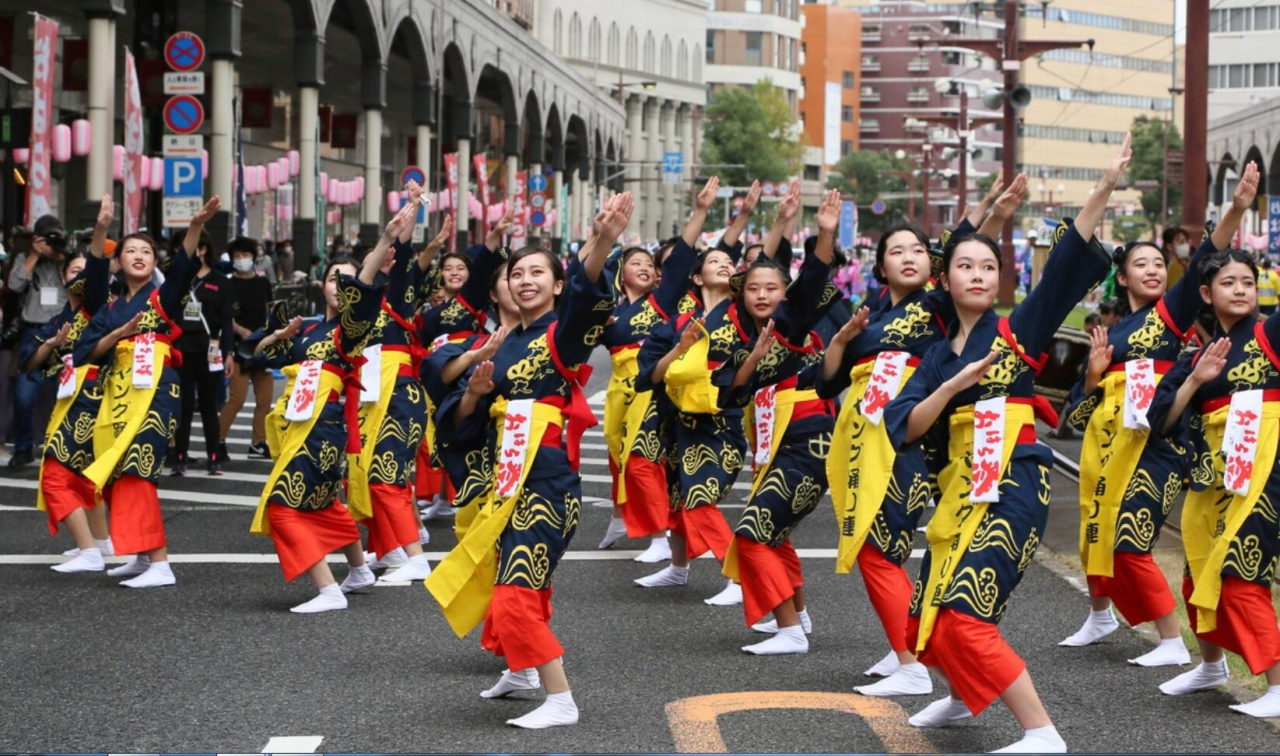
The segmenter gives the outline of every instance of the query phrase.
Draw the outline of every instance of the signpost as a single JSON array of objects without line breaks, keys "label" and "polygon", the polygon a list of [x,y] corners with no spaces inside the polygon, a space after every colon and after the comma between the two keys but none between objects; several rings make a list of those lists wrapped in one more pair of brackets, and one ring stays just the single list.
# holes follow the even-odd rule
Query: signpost
[{"label": "signpost", "polygon": [[528,185],[529,193],[529,206],[531,210],[529,222],[534,228],[540,229],[546,222],[545,209],[547,201],[546,195],[548,187],[545,175],[541,174],[534,174],[529,177]]},{"label": "signpost", "polygon": [[672,152],[664,152],[663,156],[662,173],[663,184],[682,184],[684,171],[683,159],[683,153],[674,151]]},{"label": "signpost", "polygon": [[203,188],[201,158],[166,158],[164,162],[164,182],[163,223],[167,228],[188,225],[194,215],[201,208]]},{"label": "signpost", "polygon": [[1280,193],[1268,196],[1268,251],[1270,255],[1275,256],[1280,255]]},{"label": "signpost", "polygon": [[857,235],[857,228],[858,216],[855,202],[851,200],[846,200],[841,203],[839,234],[839,245],[841,249],[851,249],[854,245],[854,241]]},{"label": "signpost", "polygon": [[172,71],[164,73],[164,93],[171,96],[163,108],[163,119],[168,132],[163,138],[164,171],[163,226],[168,227],[187,226],[203,204],[203,136],[194,133],[202,127],[205,115],[203,106],[197,96],[205,94],[205,75],[197,70],[202,66],[206,53],[205,45],[199,35],[183,31],[169,37],[163,48],[165,62]]},{"label": "signpost", "polygon": [[184,31],[175,33],[168,38],[164,47],[164,55],[166,63],[173,70],[179,72],[188,72],[195,71],[203,64],[205,56],[205,47],[201,38],[193,33]]},{"label": "signpost", "polygon": [[204,110],[199,100],[190,95],[177,95],[170,98],[164,107],[163,114],[166,127],[171,131],[178,134],[191,134],[198,130],[204,122]]}]

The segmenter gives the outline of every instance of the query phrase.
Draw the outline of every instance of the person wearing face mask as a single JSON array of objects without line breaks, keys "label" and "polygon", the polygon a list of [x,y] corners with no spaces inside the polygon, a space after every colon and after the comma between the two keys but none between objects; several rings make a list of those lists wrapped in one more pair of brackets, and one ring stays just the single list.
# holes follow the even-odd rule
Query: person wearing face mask
[{"label": "person wearing face mask", "polygon": [[1257,268],[1249,251],[1225,248],[1202,262],[1199,294],[1217,317],[1211,341],[1195,353],[1182,357],[1161,383],[1147,417],[1153,432],[1173,436],[1191,448],[1193,475],[1182,513],[1182,535],[1186,559],[1182,589],[1190,624],[1199,641],[1202,663],[1158,686],[1168,696],[1215,689],[1230,679],[1224,650],[1239,654],[1253,675],[1265,674],[1268,690],[1254,701],[1229,706],[1234,711],[1260,718],[1280,717],[1280,633],[1271,589],[1280,552],[1276,504],[1280,499],[1280,475],[1276,475],[1280,446],[1280,316],[1273,315],[1261,322],[1255,320]]},{"label": "person wearing face mask", "polygon": [[1186,230],[1179,226],[1172,226],[1165,229],[1162,233],[1162,247],[1169,256],[1170,260],[1168,267],[1168,286],[1173,287],[1191,267],[1190,262],[1191,249],[1190,238]]},{"label": "person wearing face mask", "polygon": [[[67,249],[67,240],[61,222],[51,214],[37,219],[32,231],[31,251],[18,256],[9,275],[8,284],[10,290],[22,296],[22,307],[20,313],[19,342],[30,337],[36,328],[45,324],[63,309],[67,300],[67,292],[61,276],[61,263]],[[16,375],[14,396],[15,410],[14,429],[15,441],[13,455],[8,465],[12,468],[22,467],[35,461],[34,451],[36,406],[44,388],[53,386],[36,371],[21,371]]]},{"label": "person wearing face mask", "polygon": [[[228,243],[234,273],[226,280],[227,296],[231,317],[231,328],[237,343],[242,342],[258,329],[265,327],[268,316],[268,305],[272,297],[272,287],[266,278],[255,272],[256,240],[238,236]],[[226,439],[233,424],[246,399],[250,383],[253,387],[255,400],[251,440],[248,452],[249,457],[270,458],[271,452],[266,443],[265,418],[270,411],[274,387],[272,373],[263,360],[241,360],[229,376],[228,395],[220,416],[220,442],[218,446],[219,460],[227,459]]]},{"label": "person wearing face mask", "polygon": [[42,457],[36,507],[47,514],[51,537],[64,525],[75,540],[76,548],[64,553],[72,559],[51,569],[61,573],[100,572],[106,568],[102,557],[114,555],[103,506],[98,506],[94,485],[82,473],[94,459],[93,439],[77,430],[93,425],[103,398],[96,365],[74,366],[73,352],[93,316],[109,303],[109,264],[106,258],[106,235],[113,216],[113,204],[109,194],[103,198],[88,255],[78,253],[64,257],[63,279],[68,291],[68,303],[62,311],[37,331],[19,356],[26,369],[40,371],[56,378],[58,390]]},{"label": "person wearing face mask", "polygon": [[1055,230],[1043,280],[1007,317],[994,310],[1002,270],[1000,244],[981,234],[948,241],[940,283],[951,295],[957,316],[947,325],[948,339],[930,348],[897,397],[884,409],[890,441],[899,449],[918,443],[931,432],[947,449],[945,466],[938,475],[940,495],[927,531],[929,547],[914,587],[907,639],[920,661],[944,679],[951,694],[930,704],[908,720],[915,727],[949,727],[979,714],[999,697],[1024,729],[1024,738],[996,753],[1063,753],[1067,746],[1052,723],[1024,663],[1002,637],[998,628],[1012,595],[1033,558],[1048,525],[1052,452],[1036,440],[1037,418],[1055,427],[1058,421],[1046,399],[1035,395],[1034,378],[1047,360],[1046,349],[1068,314],[1108,272],[1110,259],[1094,236],[1110,197],[1133,156],[1128,135],[1074,222],[1062,221]]},{"label": "person wearing face mask", "polygon": [[1175,612],[1176,602],[1152,554],[1167,516],[1191,471],[1186,448],[1162,434],[1152,433],[1144,415],[1161,381],[1185,348],[1201,307],[1199,268],[1204,259],[1227,246],[1256,195],[1259,179],[1257,167],[1251,163],[1244,171],[1227,214],[1190,260],[1190,272],[1167,288],[1166,253],[1145,240],[1118,247],[1113,255],[1120,306],[1125,315],[1110,329],[1092,332],[1087,369],[1070,393],[1064,413],[1067,422],[1084,434],[1080,463],[1079,494],[1081,513],[1079,548],[1091,595],[1091,613],[1080,630],[1059,644],[1072,647],[1090,645],[1120,627],[1112,610],[1112,603],[1132,626],[1153,621],[1162,640],[1159,647],[1129,662],[1141,666],[1183,665],[1190,662]]},{"label": "person wearing face mask", "polygon": [[1265,317],[1275,313],[1280,305],[1280,273],[1274,270],[1271,258],[1265,251],[1258,255],[1259,259],[1258,298],[1259,313]]}]

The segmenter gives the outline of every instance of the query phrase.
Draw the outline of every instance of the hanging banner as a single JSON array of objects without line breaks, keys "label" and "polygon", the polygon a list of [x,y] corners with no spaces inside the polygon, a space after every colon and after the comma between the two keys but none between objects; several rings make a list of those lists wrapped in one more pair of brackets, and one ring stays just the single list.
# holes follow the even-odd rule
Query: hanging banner
[{"label": "hanging banner", "polygon": [[473,157],[473,164],[482,211],[481,216],[481,239],[487,237],[489,229],[488,208],[490,203],[487,162],[486,155],[478,154]]},{"label": "hanging banner", "polygon": [[516,182],[511,199],[514,209],[514,216],[515,222],[510,231],[510,249],[517,250],[525,246],[527,234],[526,225],[527,221],[526,206],[526,184],[527,176],[525,171],[518,171],[516,175]]},{"label": "hanging banner", "polygon": [[559,224],[560,232],[559,237],[563,240],[564,248],[567,251],[570,240],[569,229],[569,214],[568,210],[569,188],[567,182],[561,181],[557,202],[557,223]]},{"label": "hanging banner", "polygon": [[31,120],[26,215],[26,225],[31,228],[39,217],[50,213],[51,187],[50,162],[51,158],[53,75],[58,33],[58,23],[37,14],[34,22],[33,93],[33,102]]},{"label": "hanging banner", "polygon": [[458,229],[456,228],[458,199],[458,166],[457,153],[444,154],[444,163],[450,202],[449,209],[449,216],[454,223],[455,233],[450,235],[449,248],[451,252],[457,251],[457,235]]},{"label": "hanging banner", "polygon": [[142,158],[144,149],[141,95],[135,61],[130,51],[125,49],[125,149],[123,175],[125,194],[125,204],[123,224],[123,231],[125,235],[138,232],[142,197],[141,178]]}]

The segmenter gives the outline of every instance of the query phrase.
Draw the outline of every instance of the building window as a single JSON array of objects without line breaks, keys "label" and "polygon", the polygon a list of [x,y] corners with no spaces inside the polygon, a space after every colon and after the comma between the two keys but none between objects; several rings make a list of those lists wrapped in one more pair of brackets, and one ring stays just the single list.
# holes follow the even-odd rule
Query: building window
[{"label": "building window", "polygon": [[842,74],[842,85],[844,89],[855,89],[855,74],[851,71],[844,71]]},{"label": "building window", "polygon": [[875,133],[880,131],[880,124],[878,119],[869,118],[860,119],[860,132],[870,132]]},{"label": "building window", "polygon": [[814,165],[807,165],[804,167],[803,178],[806,181],[819,181],[821,178],[821,167]]},{"label": "building window", "polygon": [[853,145],[852,140],[841,140],[841,149],[840,153],[842,157],[849,155],[853,150]]},{"label": "building window", "polygon": [[881,69],[881,64],[877,56],[863,56],[861,63],[861,68],[863,73],[872,72],[879,72]]},{"label": "building window", "polygon": [[842,106],[842,123],[854,123],[854,110],[852,106],[847,106]]},{"label": "building window", "polygon": [[745,32],[746,48],[746,53],[745,64],[753,66],[762,66],[763,32]]},{"label": "building window", "polygon": [[706,33],[706,53],[705,62],[708,64],[714,64],[716,35],[715,31],[709,29]]},{"label": "building window", "polygon": [[930,90],[926,87],[912,87],[907,96],[908,103],[927,103],[930,98]]},{"label": "building window", "polygon": [[763,13],[763,0],[746,0],[745,7],[745,11],[751,13]]},{"label": "building window", "polygon": [[910,60],[908,64],[908,71],[913,73],[928,72],[930,66],[928,57],[924,55],[917,55]]}]

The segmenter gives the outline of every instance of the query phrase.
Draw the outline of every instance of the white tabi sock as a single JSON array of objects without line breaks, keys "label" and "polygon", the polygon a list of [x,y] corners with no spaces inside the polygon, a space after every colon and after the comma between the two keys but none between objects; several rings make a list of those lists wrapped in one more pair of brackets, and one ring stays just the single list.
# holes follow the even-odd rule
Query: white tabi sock
[{"label": "white tabi sock", "polygon": [[150,563],[145,572],[138,576],[122,582],[122,586],[138,589],[171,586],[176,584],[176,578],[171,569],[168,561],[156,561]]},{"label": "white tabi sock", "polygon": [[1060,642],[1059,646],[1076,647],[1087,646],[1114,632],[1119,626],[1112,609],[1108,609],[1100,611],[1090,611],[1089,617],[1077,632]]},{"label": "white tabi sock", "polygon": [[348,574],[339,587],[341,593],[348,593],[372,586],[376,583],[377,579],[367,564],[350,568]]},{"label": "white tabi sock", "polygon": [[428,562],[426,554],[420,554],[409,558],[407,563],[399,569],[385,573],[381,579],[385,582],[396,582],[425,580],[431,573],[431,568]]},{"label": "white tabi sock", "polygon": [[[751,629],[756,632],[768,634],[774,634],[778,632],[778,627],[776,619],[772,619],[766,622],[761,622],[753,625]],[[811,618],[806,609],[799,612],[800,625],[805,635],[811,634],[813,629]]]},{"label": "white tabi sock", "polygon": [[667,560],[671,558],[671,549],[667,537],[663,536],[661,537],[654,537],[646,550],[633,559],[640,563],[659,563]]},{"label": "white tabi sock", "polygon": [[419,539],[420,545],[425,546],[429,544],[430,540],[430,535],[428,530],[424,527],[419,527]]},{"label": "white tabi sock", "polygon": [[1023,739],[1007,747],[994,751],[990,753],[1036,753],[1040,754],[1053,753],[1067,753],[1067,746],[1053,725],[1042,727],[1025,730]]},{"label": "white tabi sock", "polygon": [[943,727],[955,725],[973,716],[965,704],[949,695],[930,704],[918,713],[909,718],[909,723],[916,727]]},{"label": "white tabi sock", "polygon": [[146,555],[136,555],[133,559],[124,564],[107,571],[107,575],[111,577],[131,577],[140,575],[147,571],[150,561]]},{"label": "white tabi sock", "polygon": [[778,632],[768,639],[759,643],[741,647],[744,652],[756,655],[772,655],[803,654],[808,652],[810,643],[799,625],[779,628]]},{"label": "white tabi sock", "polygon": [[367,551],[365,557],[367,566],[372,570],[385,569],[396,569],[403,566],[407,563],[408,559],[407,555],[402,547],[397,548],[383,555],[381,559],[376,558],[376,554]]},{"label": "white tabi sock", "polygon": [[1264,718],[1271,718],[1280,717],[1280,685],[1272,685],[1260,698],[1248,703],[1232,705],[1229,707],[1235,711],[1255,717]]},{"label": "white tabi sock", "polygon": [[618,541],[626,537],[627,533],[626,525],[624,520],[620,518],[612,518],[609,524],[605,535],[598,547],[600,549],[605,549],[609,548]]},{"label": "white tabi sock", "polygon": [[510,669],[505,670],[497,683],[492,687],[481,692],[480,697],[487,699],[504,697],[514,692],[528,690],[537,690],[540,686],[540,678],[536,668],[530,668],[513,673]]},{"label": "white tabi sock", "polygon": [[734,606],[739,605],[743,602],[742,589],[740,585],[729,579],[725,588],[716,595],[704,600],[704,604],[715,606]]},{"label": "white tabi sock", "polygon": [[917,662],[909,664],[902,665],[892,674],[873,684],[855,687],[854,690],[864,695],[875,696],[926,695],[933,693],[932,680],[927,669],[923,664]]},{"label": "white tabi sock", "polygon": [[530,713],[515,719],[507,720],[508,725],[525,729],[543,729],[556,726],[576,725],[579,720],[579,712],[570,691],[557,694],[549,694],[542,705]]},{"label": "white tabi sock", "polygon": [[100,572],[105,569],[102,553],[98,548],[80,550],[74,558],[61,564],[50,567],[53,571],[61,573]]},{"label": "white tabi sock", "polygon": [[103,556],[114,556],[114,548],[113,543],[110,537],[103,539],[94,539],[95,545],[100,551]]},{"label": "white tabi sock", "polygon": [[1198,691],[1212,689],[1226,683],[1229,678],[1229,672],[1225,658],[1217,663],[1203,662],[1192,670],[1179,675],[1159,686],[1160,691],[1168,695],[1181,695]]},{"label": "white tabi sock", "polygon": [[80,554],[80,550],[77,546],[72,548],[64,551],[61,555],[63,556],[74,557]]},{"label": "white tabi sock", "polygon": [[636,584],[647,588],[677,586],[683,586],[688,583],[690,568],[686,567],[680,567],[673,565],[669,565],[658,572],[648,576],[633,580]]},{"label": "white tabi sock", "polygon": [[868,676],[886,677],[893,674],[901,666],[896,652],[892,650],[882,659],[863,673]]},{"label": "white tabi sock", "polygon": [[318,595],[312,599],[300,605],[291,608],[291,612],[300,614],[315,613],[345,609],[349,606],[347,600],[337,584],[330,584],[320,589]]},{"label": "white tabi sock", "polygon": [[1129,663],[1146,667],[1189,664],[1191,660],[1189,652],[1181,637],[1162,639],[1160,644],[1153,650],[1136,658],[1128,659]]}]

